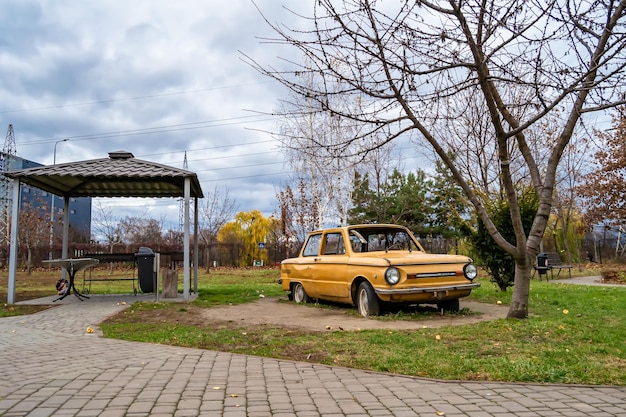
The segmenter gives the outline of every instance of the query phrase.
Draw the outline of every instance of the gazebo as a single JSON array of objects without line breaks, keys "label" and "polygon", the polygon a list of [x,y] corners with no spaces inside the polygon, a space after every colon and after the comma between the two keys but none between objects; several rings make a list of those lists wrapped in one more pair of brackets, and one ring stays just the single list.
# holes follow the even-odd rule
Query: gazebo
[{"label": "gazebo", "polygon": [[134,158],[132,153],[124,151],[110,152],[107,158],[51,165],[6,172],[5,176],[13,179],[13,191],[11,219],[8,289],[7,304],[15,304],[15,287],[17,264],[17,248],[20,190],[21,184],[26,184],[64,198],[62,257],[68,258],[69,214],[69,198],[82,197],[142,197],[153,198],[157,197],[184,198],[184,256],[183,260],[184,276],[184,284],[183,299],[189,299],[190,289],[190,199],[194,198],[194,284],[197,291],[198,239],[198,199],[204,197],[196,174],[189,171]]}]

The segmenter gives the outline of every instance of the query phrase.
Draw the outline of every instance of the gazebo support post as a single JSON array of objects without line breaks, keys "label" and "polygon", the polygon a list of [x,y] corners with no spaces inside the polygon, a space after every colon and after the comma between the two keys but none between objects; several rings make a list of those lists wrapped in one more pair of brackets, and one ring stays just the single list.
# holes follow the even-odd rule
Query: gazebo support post
[{"label": "gazebo support post", "polygon": [[[70,209],[69,211],[70,196],[64,196],[63,228],[62,253],[62,259],[68,259],[69,247],[69,223],[70,225],[69,216]],[[66,272],[64,268],[61,268],[61,278],[66,279]]]},{"label": "gazebo support post", "polygon": [[19,205],[20,197],[20,179],[13,179],[13,186],[12,211],[11,217],[10,234],[9,265],[9,269],[7,295],[7,304],[11,305],[15,303],[16,283],[17,258],[18,244]]},{"label": "gazebo support post", "polygon": [[199,224],[198,199],[196,196],[194,199],[194,293],[197,294],[198,292],[198,273],[199,251],[198,243],[199,229]]},{"label": "gazebo support post", "polygon": [[184,284],[183,299],[188,301],[190,294],[190,244],[189,240],[190,236],[190,229],[189,225],[190,213],[190,189],[191,181],[189,177],[185,177],[184,182],[184,258]]}]

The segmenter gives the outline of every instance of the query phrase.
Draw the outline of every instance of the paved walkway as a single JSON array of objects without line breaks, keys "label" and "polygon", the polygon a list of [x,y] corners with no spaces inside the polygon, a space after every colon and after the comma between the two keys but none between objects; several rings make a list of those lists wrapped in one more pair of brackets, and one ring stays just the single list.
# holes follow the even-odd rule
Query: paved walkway
[{"label": "paved walkway", "polygon": [[[34,315],[0,319],[0,416],[228,416],[273,417],[292,416],[313,417],[417,416],[476,417],[499,416],[529,417],[538,416],[626,416],[626,387],[599,387],[469,382],[444,382],[342,368],[202,350],[106,339],[101,338],[96,324],[105,318],[122,310],[136,300],[153,298],[129,296],[95,296],[81,303],[72,296],[61,301],[58,307]],[[94,333],[86,333],[90,325],[95,329]]]}]

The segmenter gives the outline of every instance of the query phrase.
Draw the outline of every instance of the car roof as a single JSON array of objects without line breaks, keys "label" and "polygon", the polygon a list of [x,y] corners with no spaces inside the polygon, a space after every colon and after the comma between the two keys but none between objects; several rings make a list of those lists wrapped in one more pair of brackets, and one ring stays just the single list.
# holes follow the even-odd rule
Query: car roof
[{"label": "car roof", "polygon": [[408,228],[402,225],[394,224],[378,224],[372,223],[374,224],[360,224],[350,225],[338,227],[333,227],[320,229],[310,232],[313,233],[318,233],[343,230],[358,229],[372,228],[376,229],[383,228],[399,228],[404,230],[408,230]]}]

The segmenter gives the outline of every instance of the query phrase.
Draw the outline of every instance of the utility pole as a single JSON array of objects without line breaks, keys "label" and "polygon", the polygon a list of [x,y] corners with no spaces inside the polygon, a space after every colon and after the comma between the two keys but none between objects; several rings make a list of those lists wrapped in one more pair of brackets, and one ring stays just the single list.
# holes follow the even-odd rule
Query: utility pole
[{"label": "utility pole", "polygon": [[9,123],[5,140],[0,157],[0,243],[1,247],[8,246],[10,239],[10,213],[12,202],[12,181],[3,174],[11,169],[12,158],[16,153],[16,148],[13,125]]}]

